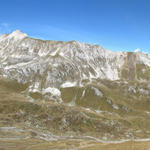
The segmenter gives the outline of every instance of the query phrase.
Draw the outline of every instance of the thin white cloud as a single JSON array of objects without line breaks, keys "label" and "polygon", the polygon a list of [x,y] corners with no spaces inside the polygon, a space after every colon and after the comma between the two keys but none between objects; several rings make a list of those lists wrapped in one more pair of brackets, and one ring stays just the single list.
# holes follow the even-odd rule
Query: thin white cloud
[{"label": "thin white cloud", "polygon": [[142,49],[138,48],[133,51],[135,52],[141,52],[141,50]]},{"label": "thin white cloud", "polygon": [[0,25],[4,27],[9,27],[9,24],[7,23],[1,23]]},{"label": "thin white cloud", "polygon": [[135,52],[142,52],[140,53],[150,54],[150,50],[143,50],[139,48],[138,48],[133,51]]},{"label": "thin white cloud", "polygon": [[5,22],[1,22],[0,25],[0,34],[2,34],[11,32],[11,28],[10,24]]}]

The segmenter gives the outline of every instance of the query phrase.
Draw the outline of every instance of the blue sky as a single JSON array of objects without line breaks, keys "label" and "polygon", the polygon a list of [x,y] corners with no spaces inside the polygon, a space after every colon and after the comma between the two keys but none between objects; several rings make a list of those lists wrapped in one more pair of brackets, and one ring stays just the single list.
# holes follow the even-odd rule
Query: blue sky
[{"label": "blue sky", "polygon": [[133,51],[138,48],[139,49],[146,52],[150,52],[150,0],[0,0],[0,34],[12,32],[14,30],[19,29],[24,32],[33,37],[52,40],[60,40],[65,41],[76,40],[81,42],[85,42],[94,44],[98,44],[108,49],[115,51]]}]

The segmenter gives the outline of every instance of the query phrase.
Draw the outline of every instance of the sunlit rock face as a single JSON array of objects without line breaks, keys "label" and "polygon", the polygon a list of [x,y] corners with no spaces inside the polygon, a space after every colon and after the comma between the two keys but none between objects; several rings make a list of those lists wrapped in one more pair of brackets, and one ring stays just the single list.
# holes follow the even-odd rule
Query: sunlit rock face
[{"label": "sunlit rock face", "polygon": [[[113,52],[108,50],[106,50],[102,47],[97,45],[92,45],[84,43],[80,43],[76,41],[63,42],[59,41],[45,41],[28,37],[27,35],[18,30],[9,34],[5,34],[0,36],[0,75],[6,78],[13,79],[17,80],[20,83],[27,83],[29,87],[25,90],[27,94],[32,93],[38,93],[42,97],[54,99],[61,102],[62,101],[60,89],[68,87],[83,87],[85,81],[90,84],[94,80],[104,79],[113,81],[116,80],[138,80],[145,81],[150,80],[150,78],[147,74],[149,73],[150,61],[150,56],[146,54],[140,53]],[[144,65],[143,70],[140,70],[140,67]]]}]

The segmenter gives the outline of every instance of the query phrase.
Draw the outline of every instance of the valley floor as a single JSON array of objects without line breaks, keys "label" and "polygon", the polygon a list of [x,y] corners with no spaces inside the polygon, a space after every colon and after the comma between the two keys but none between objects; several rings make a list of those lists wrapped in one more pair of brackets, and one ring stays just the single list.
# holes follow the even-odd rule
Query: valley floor
[{"label": "valley floor", "polygon": [[126,142],[122,143],[114,144],[103,143],[85,140],[61,140],[48,142],[43,140],[35,139],[27,139],[25,140],[0,140],[0,150],[107,150],[105,149],[110,150],[150,150],[150,142]]}]

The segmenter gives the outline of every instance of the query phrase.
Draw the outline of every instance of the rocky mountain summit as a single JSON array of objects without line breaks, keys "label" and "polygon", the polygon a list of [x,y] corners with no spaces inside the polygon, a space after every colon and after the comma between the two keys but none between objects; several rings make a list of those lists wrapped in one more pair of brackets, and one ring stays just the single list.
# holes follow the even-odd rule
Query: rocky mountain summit
[{"label": "rocky mountain summit", "polygon": [[131,140],[149,139],[150,127],[150,60],[150,55],[140,52],[113,52],[98,45],[92,45],[75,41],[66,42],[49,40],[47,41],[28,37],[28,35],[18,30],[8,34],[0,35],[0,123],[0,139],[32,139],[45,139],[49,141],[56,140],[64,140],[71,137],[79,140],[109,141]]}]

